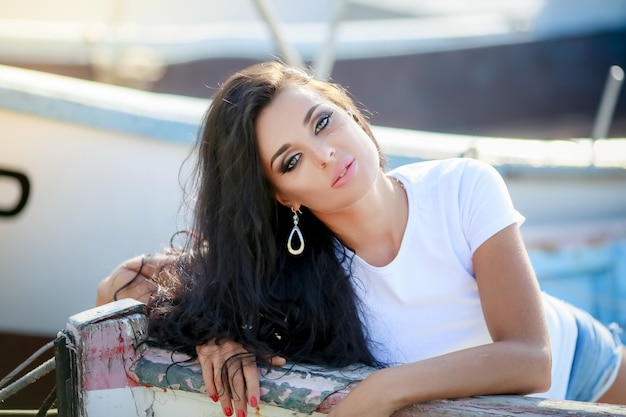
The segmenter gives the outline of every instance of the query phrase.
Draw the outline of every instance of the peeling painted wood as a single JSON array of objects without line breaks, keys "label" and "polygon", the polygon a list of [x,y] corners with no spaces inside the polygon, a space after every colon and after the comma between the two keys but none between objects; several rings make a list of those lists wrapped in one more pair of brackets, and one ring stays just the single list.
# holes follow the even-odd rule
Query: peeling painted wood
[{"label": "peeling painted wood", "polygon": [[[223,416],[220,405],[211,401],[206,394],[199,364],[183,355],[147,346],[144,342],[147,336],[147,319],[143,313],[143,304],[122,299],[99,310],[94,309],[70,318],[65,334],[74,352],[77,380],[75,389],[81,394],[73,407],[79,411],[73,415],[85,417],[103,417],[114,414],[121,417],[170,417],[176,414],[191,417]],[[261,368],[261,404],[255,409],[249,409],[249,414],[260,417],[305,416],[323,416],[348,393],[351,388],[371,372],[373,368],[358,366],[332,370],[324,368],[291,364],[281,368]],[[626,416],[626,407],[591,403],[553,400],[519,396],[482,396],[417,404],[394,413],[394,417],[443,416],[528,416],[567,415],[584,416]]]},{"label": "peeling painted wood", "polygon": [[[290,365],[285,367],[271,370],[263,367],[261,376],[262,401],[301,413],[309,414],[314,411],[325,414],[348,393],[350,389],[369,374],[373,369],[366,367],[354,367],[336,370]],[[587,416],[626,416],[626,408],[612,405],[546,399],[509,395],[488,396],[436,401],[412,406],[395,413],[393,417],[436,416],[545,416],[564,415]],[[173,362],[168,360],[168,352],[157,349],[146,351],[135,366],[134,370],[140,384],[154,385],[155,387],[180,389],[188,392],[205,393],[200,367],[195,361],[183,366],[172,366]],[[175,360],[184,359],[180,354]]]},{"label": "peeling painted wood", "polygon": [[118,305],[120,310],[115,309],[113,305],[108,305],[103,308],[89,310],[71,317],[68,323],[67,330],[70,339],[79,355],[77,355],[79,376],[84,390],[105,389],[137,385],[136,381],[128,376],[126,370],[140,357],[138,349],[147,336],[147,318],[143,313],[144,305],[126,300]]},{"label": "peeling painted wood", "polygon": [[[326,368],[289,364],[280,368],[260,367],[261,375],[260,379],[261,397],[262,402],[299,412],[309,414],[316,410],[323,401],[334,393],[346,389],[349,385],[365,378],[374,369],[364,366],[353,366],[346,368],[332,371]],[[184,355],[176,355],[163,349],[147,348],[128,372],[135,378],[138,384],[163,388],[167,388],[206,394],[200,366],[197,361],[191,361]]]}]

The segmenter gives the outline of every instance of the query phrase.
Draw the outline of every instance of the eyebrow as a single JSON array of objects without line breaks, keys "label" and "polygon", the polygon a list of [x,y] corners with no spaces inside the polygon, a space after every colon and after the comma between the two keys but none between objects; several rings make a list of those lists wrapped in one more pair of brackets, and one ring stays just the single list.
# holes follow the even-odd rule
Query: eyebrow
[{"label": "eyebrow", "polygon": [[319,103],[314,105],[307,111],[303,123],[305,125],[309,122],[311,118],[313,113],[317,107],[321,105],[321,103]]},{"label": "eyebrow", "polygon": [[290,147],[290,144],[285,144],[279,148],[277,152],[273,155],[270,161],[270,168],[273,164],[273,163],[275,160],[277,158],[283,153]]}]

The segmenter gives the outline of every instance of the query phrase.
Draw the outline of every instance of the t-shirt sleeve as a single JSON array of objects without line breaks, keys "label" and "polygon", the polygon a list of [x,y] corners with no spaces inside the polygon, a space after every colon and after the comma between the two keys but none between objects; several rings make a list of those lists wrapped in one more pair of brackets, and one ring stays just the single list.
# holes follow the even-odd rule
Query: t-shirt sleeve
[{"label": "t-shirt sleeve", "polygon": [[459,193],[461,222],[464,226],[465,237],[472,253],[489,238],[506,227],[514,223],[522,224],[525,219],[514,207],[507,187],[502,177],[496,169],[483,161],[467,159],[461,180]]}]

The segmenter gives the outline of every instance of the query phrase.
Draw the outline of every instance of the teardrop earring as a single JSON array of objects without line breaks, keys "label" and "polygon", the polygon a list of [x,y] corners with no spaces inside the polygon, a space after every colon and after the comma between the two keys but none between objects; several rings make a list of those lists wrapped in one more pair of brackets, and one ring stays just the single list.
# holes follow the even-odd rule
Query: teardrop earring
[{"label": "teardrop earring", "polygon": [[[301,214],[300,210],[296,210],[292,207],[291,209],[294,214],[293,217],[293,227],[289,235],[287,243],[287,248],[290,254],[294,256],[301,254],[303,251],[305,246],[303,236],[298,226],[299,218],[298,214]],[[294,234],[299,241],[299,245],[297,249],[293,248],[292,242],[294,239]]]}]

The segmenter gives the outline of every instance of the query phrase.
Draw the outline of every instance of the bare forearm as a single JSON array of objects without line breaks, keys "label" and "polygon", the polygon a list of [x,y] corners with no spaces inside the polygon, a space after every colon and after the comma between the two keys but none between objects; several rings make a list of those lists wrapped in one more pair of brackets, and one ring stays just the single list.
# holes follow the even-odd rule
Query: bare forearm
[{"label": "bare forearm", "polygon": [[495,394],[526,394],[545,391],[549,388],[550,374],[550,356],[548,352],[515,342],[505,341],[463,350],[438,357],[382,370],[371,376],[377,379],[377,384],[385,393],[385,397],[391,400],[393,409],[399,409],[412,404],[438,399]]}]

